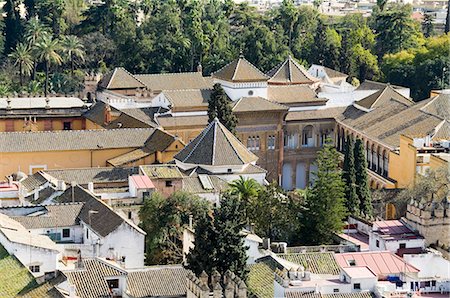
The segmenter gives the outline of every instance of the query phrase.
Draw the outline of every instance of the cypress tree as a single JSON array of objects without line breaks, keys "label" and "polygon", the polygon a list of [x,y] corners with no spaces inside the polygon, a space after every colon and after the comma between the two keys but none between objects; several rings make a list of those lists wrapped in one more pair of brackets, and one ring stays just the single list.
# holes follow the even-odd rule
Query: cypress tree
[{"label": "cypress tree", "polygon": [[356,190],[356,180],[354,152],[354,143],[353,139],[349,136],[347,136],[344,152],[345,152],[343,167],[343,177],[345,184],[345,204],[349,213],[355,215],[359,213],[359,202]]},{"label": "cypress tree", "polygon": [[366,217],[372,217],[372,210],[371,195],[368,182],[367,165],[364,146],[361,140],[357,139],[355,143],[354,152],[355,159],[356,183],[356,190],[359,202],[359,207],[361,214]]},{"label": "cypress tree", "polygon": [[208,102],[208,112],[209,122],[211,122],[217,117],[222,124],[229,130],[234,134],[237,123],[237,117],[233,114],[232,109],[230,104],[230,100],[223,89],[220,84],[216,83],[213,87],[213,91]]},{"label": "cypress tree", "polygon": [[248,272],[246,265],[247,257],[244,245],[244,236],[240,234],[245,225],[245,220],[241,213],[242,207],[238,196],[230,194],[226,194],[221,198],[220,207],[215,208],[213,218],[206,216],[196,226],[194,246],[190,251],[187,257],[188,264],[188,268],[198,275],[204,270],[210,276],[213,270],[217,270],[222,276],[228,269],[244,280],[246,279]]},{"label": "cypress tree", "polygon": [[18,1],[14,0],[7,0],[3,8],[6,14],[5,21],[5,33],[4,31],[5,37],[5,54],[10,53],[15,47],[19,39],[22,35],[23,29],[19,11],[19,5]]},{"label": "cypress tree", "polygon": [[306,215],[305,228],[303,235],[306,243],[315,245],[333,243],[334,232],[340,232],[343,227],[343,220],[346,215],[346,209],[344,205],[345,193],[345,185],[342,179],[342,174],[339,165],[339,156],[337,151],[328,138],[323,149],[318,152],[317,162],[318,170],[316,174],[316,179],[312,188],[311,194],[306,203],[307,211]]}]

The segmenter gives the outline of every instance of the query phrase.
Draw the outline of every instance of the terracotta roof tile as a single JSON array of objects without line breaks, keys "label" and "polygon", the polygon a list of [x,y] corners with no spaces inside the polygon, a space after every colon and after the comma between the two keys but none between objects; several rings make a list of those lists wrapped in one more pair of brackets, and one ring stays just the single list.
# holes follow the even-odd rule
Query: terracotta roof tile
[{"label": "terracotta roof tile", "polygon": [[450,120],[450,94],[448,93],[442,93],[428,100],[426,104],[423,106],[421,110],[425,112],[442,118],[443,119]]},{"label": "terracotta roof tile", "polygon": [[212,90],[210,89],[196,89],[194,90],[178,90],[162,91],[167,98],[172,104],[175,109],[190,107],[203,107],[208,108],[208,101],[210,97]]},{"label": "terracotta roof tile", "polygon": [[204,127],[209,124],[208,123],[208,116],[204,115],[206,116],[175,116],[177,117],[169,116],[161,116],[157,118],[158,123],[164,128],[166,129],[175,128],[182,126],[195,126]]},{"label": "terracotta roof tile", "polygon": [[235,60],[234,60],[219,70],[213,73],[212,77],[226,81],[235,82],[251,82],[266,81],[270,78],[267,76],[252,64],[244,58],[241,57]]},{"label": "terracotta roof tile", "polygon": [[413,101],[405,97],[388,84],[386,87],[356,102],[357,105],[367,109],[371,109],[383,106],[387,103],[392,99],[394,99],[408,106],[412,106],[414,103]]}]

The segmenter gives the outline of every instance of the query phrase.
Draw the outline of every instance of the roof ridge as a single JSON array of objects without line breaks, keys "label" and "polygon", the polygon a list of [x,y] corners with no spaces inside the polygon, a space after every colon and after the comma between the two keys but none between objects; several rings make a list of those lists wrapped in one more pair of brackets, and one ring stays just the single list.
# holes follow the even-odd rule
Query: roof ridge
[{"label": "roof ridge", "polygon": [[199,140],[192,149],[189,153],[182,161],[183,162],[187,160],[189,158],[199,145],[203,139],[206,135],[209,130],[211,129],[212,125],[214,125],[214,121],[210,122],[212,123],[209,123],[205,130],[202,131],[202,135],[201,135]]},{"label": "roof ridge", "polygon": [[45,134],[74,133],[96,132],[104,132],[115,131],[136,130],[153,130],[158,128],[152,128],[148,127],[150,128],[122,128],[102,129],[95,129],[75,130],[63,130],[43,131],[22,131],[4,132],[0,132],[0,134]]},{"label": "roof ridge", "polygon": [[258,68],[249,61],[244,57],[243,57],[239,59],[243,59],[246,62],[257,71],[261,74],[268,79],[269,79],[269,76],[268,76]]},{"label": "roof ridge", "polygon": [[224,134],[225,138],[231,147],[238,157],[241,162],[245,164],[245,162],[243,158],[236,149],[230,141],[229,138],[225,132],[224,129],[228,130],[228,133],[229,131],[231,137],[235,139],[238,143],[239,144],[243,146],[246,150],[248,150],[239,140],[239,139],[232,134],[224,125],[219,122],[218,123]]},{"label": "roof ridge", "polygon": [[237,71],[240,65],[241,61],[242,58],[240,58],[242,57],[238,58],[236,66],[233,73],[232,80],[232,81],[235,80],[235,77],[237,73]]},{"label": "roof ridge", "polygon": [[183,74],[195,74],[200,72],[192,71],[190,72],[176,72],[162,73],[158,73],[140,74],[135,74],[132,76],[158,76],[163,75],[163,76]]},{"label": "roof ridge", "polygon": [[[212,156],[211,164],[214,165],[215,160],[216,146],[217,129],[217,124],[215,124],[214,127],[213,141]],[[214,122],[218,122],[220,121],[216,118],[212,121]]]}]

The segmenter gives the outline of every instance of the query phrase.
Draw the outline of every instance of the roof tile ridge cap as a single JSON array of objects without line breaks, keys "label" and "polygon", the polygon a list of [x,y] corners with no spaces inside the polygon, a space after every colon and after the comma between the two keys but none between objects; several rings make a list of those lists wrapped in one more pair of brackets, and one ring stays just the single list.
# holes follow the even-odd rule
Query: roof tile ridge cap
[{"label": "roof tile ridge cap", "polygon": [[109,88],[112,81],[115,75],[118,68],[117,66],[115,69],[114,67],[114,69],[111,76],[105,89],[108,89]]},{"label": "roof tile ridge cap", "polygon": [[213,149],[212,156],[211,165],[215,165],[215,160],[216,146],[217,130],[217,122],[219,122],[217,118],[212,121],[216,123],[214,126],[213,144]]},{"label": "roof tile ridge cap", "polygon": [[294,64],[301,72],[306,78],[313,82],[316,82],[321,80],[311,75],[305,67],[293,59],[292,60],[292,61]]},{"label": "roof tile ridge cap", "polygon": [[268,76],[262,71],[246,59],[245,58],[245,57],[240,58],[242,59],[246,62],[254,69],[261,74],[267,79],[270,79],[270,77]]},{"label": "roof tile ridge cap", "polygon": [[227,129],[224,125],[219,122],[220,127],[223,131],[224,134],[227,141],[231,147],[243,164],[247,163],[245,162],[244,162],[243,158],[236,150],[233,145],[230,141],[225,132],[224,129],[228,131],[231,137],[232,139],[233,137],[236,142],[237,140],[238,145],[245,149],[245,150],[249,152],[253,155],[256,156],[256,155],[249,151],[239,140],[236,136]]},{"label": "roof tile ridge cap", "polygon": [[191,151],[182,161],[183,162],[185,162],[192,154],[197,148],[202,141],[204,137],[205,137],[207,133],[211,128],[214,123],[214,121],[210,122],[207,127],[202,131],[202,135],[201,135],[199,140],[192,150]]},{"label": "roof tile ridge cap", "polygon": [[391,87],[393,86],[389,84],[386,86],[390,88],[389,89],[399,95],[403,98],[407,100],[410,103],[412,103],[411,107],[412,106],[413,106],[417,103],[415,102],[411,99],[405,96],[398,91],[393,87]]},{"label": "roof tile ridge cap", "polygon": [[[377,92],[381,91],[379,95],[378,95],[376,99],[370,107],[366,109],[373,109],[375,105],[383,95],[386,91],[388,88],[388,86],[386,86],[386,87],[378,91],[377,91],[374,93],[372,95],[377,93]],[[370,95],[366,97],[358,101],[358,102],[365,99],[370,96],[372,96]]]},{"label": "roof tile ridge cap", "polygon": [[420,111],[421,109],[421,111],[427,107],[432,103],[438,98],[440,94],[437,95],[429,98],[429,102],[424,105],[424,106],[419,109]]},{"label": "roof tile ridge cap", "polygon": [[241,58],[242,59],[244,58],[239,57],[235,68],[233,72],[233,74],[231,80],[232,81],[234,81],[237,74],[237,72],[241,62]]},{"label": "roof tile ridge cap", "polygon": [[158,73],[154,73],[138,74],[132,75],[135,76],[167,76],[171,75],[186,74],[195,74],[198,72],[194,71],[189,71],[191,72],[176,72]]},{"label": "roof tile ridge cap", "polygon": [[243,95],[242,97],[238,99],[232,108],[233,111],[239,104],[240,104],[243,99],[244,98],[245,98]]},{"label": "roof tile ridge cap", "polygon": [[[276,76],[284,66],[287,63],[288,59],[285,59],[285,60],[279,63],[275,66],[268,72],[267,73],[266,75],[270,78],[269,80]],[[270,73],[276,69],[277,68],[279,69],[271,76],[268,74]]]}]

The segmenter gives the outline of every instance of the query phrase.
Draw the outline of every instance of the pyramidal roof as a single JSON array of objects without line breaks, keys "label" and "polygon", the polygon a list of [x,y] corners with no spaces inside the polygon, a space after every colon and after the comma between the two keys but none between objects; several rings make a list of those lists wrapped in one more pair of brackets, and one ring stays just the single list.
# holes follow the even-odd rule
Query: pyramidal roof
[{"label": "pyramidal roof", "polygon": [[301,65],[294,60],[290,55],[286,60],[278,65],[266,74],[271,78],[267,81],[271,84],[311,84],[318,81],[318,79],[309,74],[307,70]]},{"label": "pyramidal roof", "polygon": [[242,56],[239,57],[239,58],[231,62],[212,74],[213,77],[219,79],[226,81],[237,82],[248,82],[267,81],[269,78],[262,72]]},{"label": "pyramidal roof", "polygon": [[355,102],[357,105],[367,109],[371,109],[383,106],[392,99],[396,100],[408,106],[412,106],[414,103],[409,99],[401,94],[388,84],[385,88],[381,89],[374,93],[360,100]]},{"label": "pyramidal roof", "polygon": [[101,88],[108,89],[124,89],[143,88],[147,87],[141,82],[137,79],[125,69],[121,67],[117,67],[112,71],[108,73],[100,80],[99,85]]},{"label": "pyramidal roof", "polygon": [[175,159],[181,162],[191,164],[215,166],[236,165],[242,165],[254,162],[259,158],[251,152],[216,118],[192,141],[182,150],[177,154],[175,155]]}]

